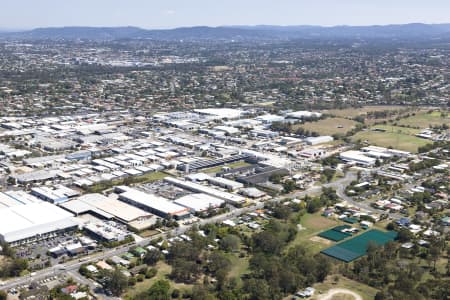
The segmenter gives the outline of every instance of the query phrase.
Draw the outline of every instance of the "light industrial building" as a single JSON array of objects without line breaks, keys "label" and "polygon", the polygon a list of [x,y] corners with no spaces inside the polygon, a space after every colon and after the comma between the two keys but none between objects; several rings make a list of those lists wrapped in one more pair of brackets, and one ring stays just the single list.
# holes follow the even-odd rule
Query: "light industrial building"
[{"label": "light industrial building", "polygon": [[162,197],[157,196],[152,194],[148,194],[132,188],[122,186],[116,188],[116,191],[123,191],[119,195],[119,200],[123,201],[159,216],[164,218],[168,218],[172,217],[176,219],[183,219],[189,217],[190,213],[188,208],[181,206],[170,201]]},{"label": "light industrial building", "polygon": [[174,203],[178,204],[184,207],[189,208],[191,212],[196,213],[207,211],[209,209],[215,209],[220,207],[224,202],[224,201],[215,197],[202,193],[195,194],[190,194],[182,197],[174,201]]},{"label": "light industrial building", "polygon": [[31,194],[41,199],[54,204],[59,204],[67,201],[71,198],[75,196],[79,195],[79,192],[61,185],[52,188],[44,186],[32,188],[31,190]]},{"label": "light industrial building", "polygon": [[340,153],[340,158],[345,161],[348,162],[353,162],[360,165],[367,166],[371,166],[375,165],[376,159],[365,155],[364,152],[351,150],[352,151],[348,151]]},{"label": "light industrial building", "polygon": [[250,156],[246,154],[236,154],[238,155],[233,155],[228,157],[216,159],[204,159],[196,160],[192,162],[178,165],[177,168],[179,170],[188,172],[192,171],[196,171],[202,169],[214,167],[243,160],[248,159]]},{"label": "light industrial building", "polygon": [[207,181],[211,184],[233,191],[243,188],[244,186],[242,183],[238,182],[228,179],[220,177],[213,177],[209,176],[207,179]]},{"label": "light industrial building", "polygon": [[170,177],[165,177],[165,181],[174,185],[194,192],[207,194],[214,197],[224,200],[229,203],[236,205],[241,205],[246,202],[246,198],[242,197],[242,196],[222,191],[213,188],[192,182],[182,180]]},{"label": "light industrial building", "polygon": [[15,245],[23,244],[47,238],[47,237],[64,232],[77,229],[79,224],[72,214],[48,202],[38,202],[29,204],[17,205],[0,209],[0,240]]},{"label": "light industrial building", "polygon": [[84,230],[96,238],[105,241],[109,242],[118,241],[122,241],[131,235],[129,232],[120,229],[110,225],[110,224],[102,222],[91,222],[84,225]]},{"label": "light industrial building", "polygon": [[300,119],[316,118],[320,118],[322,115],[322,114],[318,112],[302,111],[294,111],[296,112],[291,112],[287,114],[286,115],[287,118]]},{"label": "light industrial building", "polygon": [[153,215],[141,209],[121,201],[96,193],[91,194],[85,194],[75,199],[62,204],[61,206],[67,210],[77,215],[88,213],[104,219],[111,219],[113,218],[122,223],[139,230],[145,229],[153,225],[156,219]]},{"label": "light industrial building", "polygon": [[316,145],[324,143],[332,142],[333,141],[333,137],[329,136],[319,136],[317,137],[309,137],[305,139],[305,142],[309,145]]}]

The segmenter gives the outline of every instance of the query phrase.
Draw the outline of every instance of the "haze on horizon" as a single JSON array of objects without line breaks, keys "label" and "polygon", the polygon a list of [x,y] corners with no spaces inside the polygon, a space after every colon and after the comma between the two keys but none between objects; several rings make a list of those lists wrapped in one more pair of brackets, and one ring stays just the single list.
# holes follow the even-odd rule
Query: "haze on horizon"
[{"label": "haze on horizon", "polygon": [[347,25],[376,25],[418,23],[450,23],[450,0],[371,0],[313,0],[193,0],[63,0],[19,0],[11,1],[1,0],[0,21],[0,29],[29,29],[39,27],[81,26],[103,26],[107,27],[124,26],[136,26],[149,29],[158,28],[169,28],[193,26],[254,25],[266,24],[271,25],[320,25],[324,26]]}]

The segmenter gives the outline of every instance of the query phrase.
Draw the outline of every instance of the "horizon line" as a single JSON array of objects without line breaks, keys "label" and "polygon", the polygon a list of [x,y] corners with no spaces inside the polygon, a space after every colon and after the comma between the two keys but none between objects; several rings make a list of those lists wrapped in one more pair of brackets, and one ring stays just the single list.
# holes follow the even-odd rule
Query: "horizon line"
[{"label": "horizon line", "polygon": [[327,25],[309,24],[292,24],[288,25],[284,24],[245,24],[223,25],[185,25],[173,27],[146,27],[134,25],[114,25],[110,26],[106,25],[59,25],[39,26],[22,28],[4,27],[0,27],[0,31],[6,31],[11,32],[18,31],[29,31],[38,29],[65,28],[121,28],[132,27],[147,30],[172,30],[186,28],[204,27],[213,28],[236,27],[259,27],[263,26],[272,27],[321,27],[325,28],[342,27],[366,27],[381,26],[410,25],[414,24],[427,25],[441,25],[450,24],[450,21],[448,22],[429,23],[421,22],[395,23],[377,24],[358,25],[346,24]]}]

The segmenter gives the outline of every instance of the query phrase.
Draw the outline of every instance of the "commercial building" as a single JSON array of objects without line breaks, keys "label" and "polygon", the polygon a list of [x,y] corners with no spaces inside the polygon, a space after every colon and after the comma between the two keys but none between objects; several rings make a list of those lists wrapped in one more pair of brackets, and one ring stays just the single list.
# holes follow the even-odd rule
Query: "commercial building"
[{"label": "commercial building", "polygon": [[97,216],[99,216],[104,219],[114,219],[138,230],[143,230],[153,225],[156,219],[153,215],[139,208],[133,206],[121,201],[96,193],[91,194],[86,194],[60,205],[65,209],[77,215],[88,213]]},{"label": "commercial building", "polygon": [[211,184],[218,186],[219,186],[228,190],[234,191],[244,187],[244,186],[242,183],[238,182],[228,179],[220,177],[213,177],[209,176],[207,179],[207,181]]},{"label": "commercial building", "polygon": [[40,182],[56,178],[57,176],[57,172],[50,170],[40,170],[36,171],[20,174],[11,175],[12,178],[16,180],[19,184],[23,184],[34,183]]},{"label": "commercial building", "polygon": [[198,193],[203,193],[224,200],[229,203],[235,205],[241,205],[246,202],[246,198],[242,197],[242,196],[222,191],[206,186],[196,183],[182,180],[170,177],[166,177],[164,180],[167,182],[179,187]]},{"label": "commercial building", "polygon": [[54,204],[58,204],[63,203],[69,200],[69,198],[79,195],[79,192],[61,185],[51,188],[45,186],[33,188],[31,190],[31,194],[43,200]]},{"label": "commercial building", "polygon": [[84,230],[98,239],[108,242],[119,241],[123,241],[132,234],[128,232],[115,227],[110,224],[103,222],[90,222],[84,226]]},{"label": "commercial building", "polygon": [[329,136],[320,136],[316,137],[309,137],[305,139],[305,142],[309,145],[314,145],[331,142],[333,141],[333,137]]},{"label": "commercial building", "polygon": [[238,155],[234,155],[227,157],[216,159],[203,159],[192,161],[194,162],[180,164],[177,166],[177,170],[190,172],[191,171],[197,171],[202,169],[214,167],[219,166],[230,163],[236,162],[242,160],[244,160],[250,157],[248,154],[236,154]]},{"label": "commercial building", "polygon": [[296,112],[291,112],[286,114],[286,118],[299,119],[318,118],[319,118],[323,115],[322,114],[317,112],[303,111],[294,111]]},{"label": "commercial building", "polygon": [[121,186],[116,188],[116,191],[123,191],[119,195],[119,200],[123,201],[137,207],[161,217],[165,218],[169,218],[182,219],[189,217],[190,214],[187,208],[174,203],[162,197],[157,196],[152,194],[148,194],[137,190],[132,188],[126,187]]},{"label": "commercial building", "polygon": [[194,111],[199,114],[207,116],[212,119],[229,119],[227,120],[235,119],[239,118],[243,113],[243,111],[237,109],[225,108],[208,108],[204,109],[195,109]]},{"label": "commercial building", "polygon": [[371,166],[375,165],[376,159],[365,155],[364,152],[351,150],[352,151],[348,151],[340,153],[340,158],[345,161],[347,162],[351,162],[355,163],[359,165],[367,166]]},{"label": "commercial building", "polygon": [[181,197],[173,202],[189,209],[191,212],[196,213],[207,211],[209,209],[214,209],[219,207],[225,202],[218,198],[202,193],[195,194],[191,194]]},{"label": "commercial building", "polygon": [[369,156],[384,158],[388,158],[393,156],[400,157],[407,157],[411,155],[411,153],[406,151],[398,150],[375,146],[369,146],[361,148],[361,151],[365,152]]},{"label": "commercial building", "polygon": [[77,229],[79,224],[72,214],[48,202],[37,202],[28,204],[18,205],[0,209],[0,240],[15,245],[24,244],[47,238],[60,233]]}]

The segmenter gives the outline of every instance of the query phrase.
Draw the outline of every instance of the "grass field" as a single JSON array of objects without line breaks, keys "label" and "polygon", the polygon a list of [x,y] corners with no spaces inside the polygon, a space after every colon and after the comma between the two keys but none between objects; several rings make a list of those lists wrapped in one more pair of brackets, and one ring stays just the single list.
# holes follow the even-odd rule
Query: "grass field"
[{"label": "grass field", "polygon": [[249,166],[252,165],[244,161],[238,161],[233,163],[232,163],[221,166],[214,167],[202,170],[203,173],[217,173],[221,171],[225,167],[227,167],[231,169],[243,167]]},{"label": "grass field", "polygon": [[409,126],[422,129],[430,127],[431,124],[433,126],[446,124],[450,126],[450,115],[448,112],[446,117],[441,116],[441,112],[435,111],[431,113],[424,112],[418,113],[414,116],[399,120],[397,123],[402,126]]},{"label": "grass field", "polygon": [[245,273],[250,273],[249,266],[249,257],[245,257],[241,258],[237,256],[240,254],[231,254],[227,257],[229,257],[232,263],[232,267],[228,274],[228,278],[236,278],[238,285],[242,286],[242,275],[247,274]]},{"label": "grass field", "polygon": [[[373,300],[378,290],[369,286],[349,279],[340,275],[333,275],[329,275],[323,283],[319,283],[314,285],[317,291],[315,296],[311,298],[312,300],[317,299],[319,294],[324,294],[329,290],[333,288],[341,288],[350,290],[358,294],[365,300]],[[338,280],[335,283],[334,278],[337,276]]]},{"label": "grass field", "polygon": [[361,115],[365,115],[368,112],[380,111],[391,110],[402,110],[406,108],[403,106],[365,106],[361,108],[334,109],[321,111],[324,113],[330,114],[336,116],[336,117],[351,118]]},{"label": "grass field", "polygon": [[320,120],[316,122],[308,122],[304,124],[297,125],[295,129],[300,128],[300,127],[312,132],[316,132],[322,135],[330,135],[337,134],[344,135],[355,127],[359,123],[352,120],[341,118],[328,118],[326,119]]},{"label": "grass field", "polygon": [[375,125],[370,129],[382,129],[386,131],[386,132],[395,133],[399,133],[409,135],[414,135],[420,133],[421,131],[420,129],[404,127],[391,125]]},{"label": "grass field", "polygon": [[[364,142],[366,141],[372,145],[384,147],[392,147],[392,148],[411,152],[416,153],[419,147],[432,143],[432,141],[416,137],[417,136],[396,131],[392,132],[387,131],[385,132],[378,132],[370,130],[365,131],[361,131],[355,134],[352,138],[353,141],[359,141]],[[380,128],[378,125],[373,128]]]},{"label": "grass field", "polygon": [[315,237],[318,233],[326,229],[332,228],[338,224],[338,222],[334,220],[321,216],[320,212],[313,214],[305,214],[301,219],[300,223],[303,228],[299,230],[295,239],[291,242],[290,246],[294,246],[299,244],[303,245],[314,254],[324,249],[330,245],[329,241]]}]

